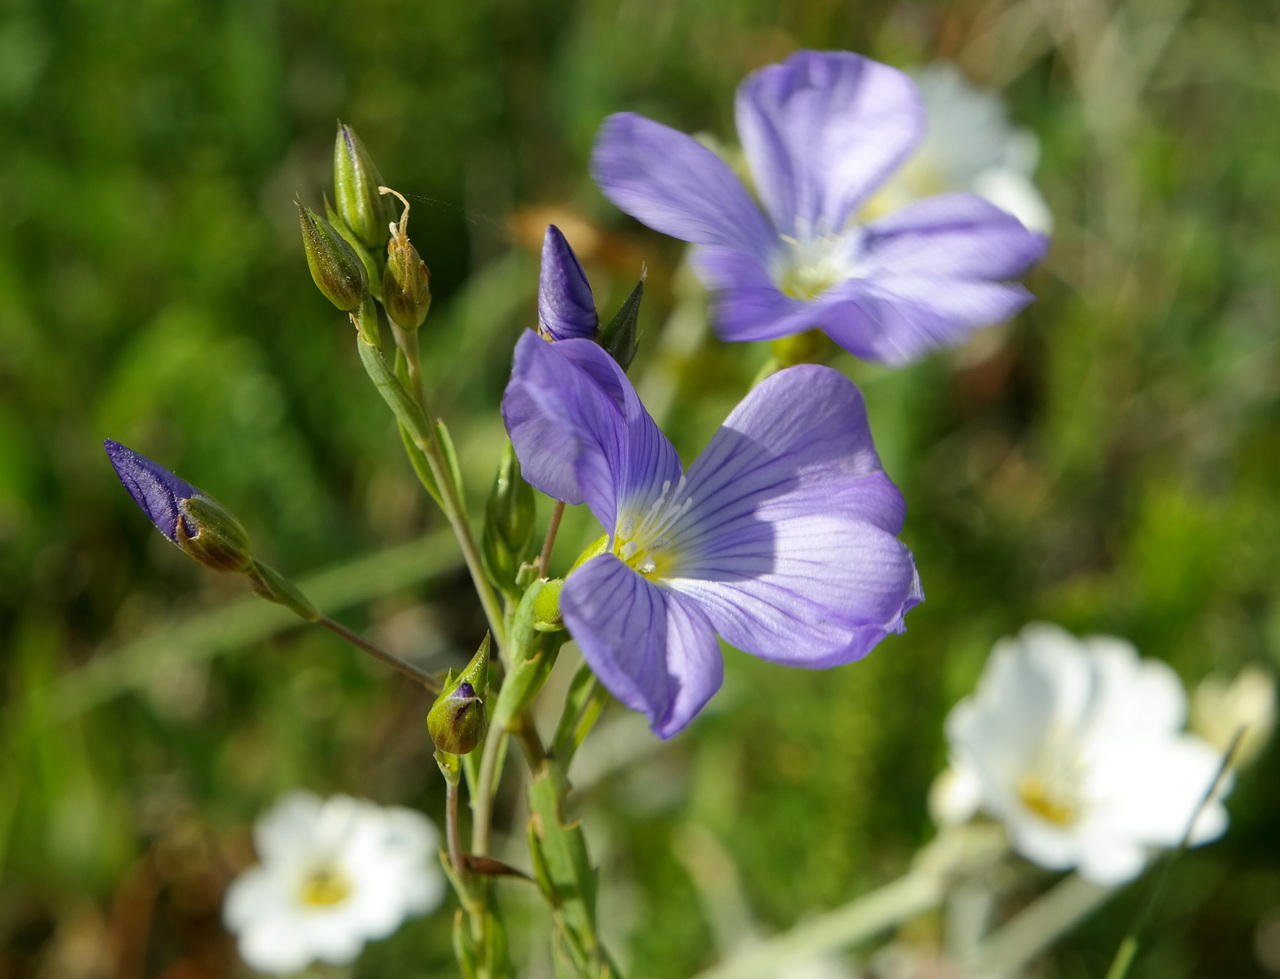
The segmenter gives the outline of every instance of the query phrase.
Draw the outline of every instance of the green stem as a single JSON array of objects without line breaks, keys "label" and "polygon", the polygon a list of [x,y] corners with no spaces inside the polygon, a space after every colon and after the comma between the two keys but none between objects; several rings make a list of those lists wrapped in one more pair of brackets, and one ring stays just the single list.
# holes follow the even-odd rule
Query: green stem
[{"label": "green stem", "polygon": [[362,336],[356,341],[363,365],[375,386],[426,459],[441,496],[441,506],[458,542],[478,596],[484,609],[494,641],[501,653],[506,647],[506,633],[502,607],[484,571],[465,510],[433,429],[428,423],[420,405],[409,394],[393,373],[377,347],[365,341]]},{"label": "green stem", "polygon": [[493,801],[496,787],[498,760],[503,754],[508,732],[502,729],[495,730],[491,729],[482,749],[481,763],[476,784],[472,786],[472,805],[473,819],[471,852],[478,856],[487,856],[489,852]]},{"label": "green stem", "polygon": [[446,779],[446,835],[450,861],[454,871],[460,878],[465,876],[467,872],[462,854],[459,835],[459,815],[458,808],[459,788],[457,779]]},{"label": "green stem", "polygon": [[315,622],[389,666],[422,685],[432,693],[438,695],[441,691],[440,685],[434,677],[409,663],[380,648],[368,640],[328,616],[321,616]]},{"label": "green stem", "polygon": [[751,947],[739,956],[701,973],[696,979],[768,979],[782,974],[788,965],[853,945],[937,906],[944,895],[944,875],[930,870],[916,869],[903,877],[846,905],[811,920],[777,937]]},{"label": "green stem", "polygon": [[1115,888],[1103,887],[1090,883],[1077,874],[1071,874],[998,930],[978,949],[976,975],[999,977],[1015,974],[1028,962],[1104,902],[1115,892]]}]

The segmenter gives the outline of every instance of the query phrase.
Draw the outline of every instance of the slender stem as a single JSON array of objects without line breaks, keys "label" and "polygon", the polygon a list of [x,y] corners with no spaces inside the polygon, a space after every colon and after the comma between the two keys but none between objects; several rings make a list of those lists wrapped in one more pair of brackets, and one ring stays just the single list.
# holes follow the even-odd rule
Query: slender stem
[{"label": "slender stem", "polygon": [[696,979],[766,979],[782,974],[786,965],[855,944],[938,905],[944,894],[944,877],[939,873],[915,869],[905,876],[842,907],[822,915],[770,940],[752,946],[740,955],[700,974]]},{"label": "slender stem", "polygon": [[441,691],[441,687],[434,677],[419,668],[380,648],[368,640],[327,616],[322,616],[315,622],[371,655],[380,661],[419,683],[431,692],[438,695]]},{"label": "slender stem", "polygon": [[421,369],[420,347],[417,330],[409,334],[388,317],[396,344],[404,355],[409,381],[409,393],[423,410],[425,416],[430,418],[426,397],[425,386]]},{"label": "slender stem", "polygon": [[462,878],[467,873],[463,859],[459,836],[459,787],[457,781],[446,779],[446,834],[450,860],[455,874]]},{"label": "slender stem", "polygon": [[483,747],[477,784],[473,786],[472,808],[473,812],[472,843],[471,852],[478,856],[487,856],[489,852],[492,811],[498,762],[508,735],[507,730],[490,730]]},{"label": "slender stem", "polygon": [[1115,888],[1094,885],[1077,874],[1071,874],[994,933],[978,951],[976,957],[978,975],[996,977],[1008,976],[1018,972],[1029,961],[1105,901],[1115,892]]},{"label": "slender stem", "polygon": [[566,504],[562,501],[557,501],[554,506],[538,562],[538,577],[543,578],[549,577],[549,568],[555,541]]},{"label": "slender stem", "polygon": [[546,765],[547,759],[546,751],[539,736],[531,716],[526,712],[519,715],[516,719],[514,733],[524,752],[528,765],[533,772],[537,773]]}]

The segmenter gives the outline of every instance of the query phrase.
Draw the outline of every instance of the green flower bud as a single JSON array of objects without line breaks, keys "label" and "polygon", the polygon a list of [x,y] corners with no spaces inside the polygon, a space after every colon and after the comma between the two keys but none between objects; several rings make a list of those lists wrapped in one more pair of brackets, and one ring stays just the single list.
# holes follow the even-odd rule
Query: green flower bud
[{"label": "green flower bud", "polygon": [[551,579],[537,592],[533,601],[533,628],[540,632],[553,632],[564,628],[563,618],[560,606],[560,596],[564,583],[564,579]]},{"label": "green flower bud", "polygon": [[214,570],[229,572],[244,572],[253,565],[247,533],[233,514],[221,504],[206,495],[197,495],[178,502],[178,509],[196,529],[195,535],[187,535],[188,521],[178,520],[176,527],[176,542],[181,549],[201,564]]},{"label": "green flower bud", "polygon": [[447,755],[464,755],[470,753],[484,739],[488,726],[488,717],[484,699],[487,694],[488,675],[491,641],[488,634],[468,665],[461,673],[455,675],[451,672],[440,695],[429,712],[427,722],[430,735],[438,751]]},{"label": "green flower bud", "polygon": [[365,147],[351,127],[339,123],[334,152],[335,201],[338,213],[346,224],[365,245],[372,250],[381,249],[387,239],[389,211],[378,190],[383,181]]},{"label": "green flower bud", "polygon": [[508,441],[486,507],[486,515],[481,544],[482,557],[487,573],[496,586],[506,591],[512,588],[521,565],[527,555],[535,527],[536,507],[533,490],[522,477],[520,465],[513,448]]},{"label": "green flower bud", "polygon": [[393,194],[405,205],[400,221],[387,245],[388,256],[383,277],[383,304],[389,318],[404,331],[411,332],[417,330],[426,317],[431,301],[429,271],[406,234],[409,214],[409,202],[396,191],[383,187],[380,191]]},{"label": "green flower bud", "polygon": [[298,209],[301,231],[309,269],[316,286],[338,309],[349,312],[358,308],[368,291],[368,281],[364,265],[351,246],[330,223],[295,200]]}]

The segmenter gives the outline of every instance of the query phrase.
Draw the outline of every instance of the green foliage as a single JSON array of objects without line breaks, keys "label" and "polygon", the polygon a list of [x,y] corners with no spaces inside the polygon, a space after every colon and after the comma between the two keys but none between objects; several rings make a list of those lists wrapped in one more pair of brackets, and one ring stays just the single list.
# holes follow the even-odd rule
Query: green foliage
[{"label": "green foliage", "polygon": [[[1263,3],[1096,5],[1097,23],[1016,6],[699,0],[456,3],[395,0],[215,4],[13,0],[0,25],[0,638],[0,975],[54,970],[77,941],[133,949],[149,976],[196,961],[230,976],[234,960],[216,919],[220,888],[252,858],[246,827],[282,791],[298,785],[442,811],[443,790],[422,723],[424,692],[359,662],[334,637],[292,630],[277,617],[221,646],[179,630],[244,598],[243,580],[200,574],[135,512],[100,451],[103,437],[119,438],[215,495],[239,514],[263,558],[289,571],[338,566],[331,592],[303,585],[324,611],[344,609],[406,658],[461,666],[483,628],[456,561],[423,555],[420,573],[383,578],[356,560],[441,526],[353,349],[353,328],[310,285],[292,206],[326,190],[335,118],[356,126],[388,180],[413,201],[414,245],[431,270],[432,312],[420,330],[431,413],[448,420],[466,486],[488,487],[502,450],[496,412],[518,329],[532,324],[544,205],[587,222],[600,243],[578,248],[604,310],[620,306],[648,264],[634,376],[643,396],[665,390],[668,427],[688,460],[747,386],[765,351],[714,345],[693,315],[677,244],[642,232],[607,206],[586,176],[591,139],[605,113],[627,109],[731,139],[732,90],[745,72],[801,46],[851,48],[907,65],[946,55],[1009,96],[1013,116],[1042,139],[1040,181],[1058,225],[1028,313],[966,350],[893,373],[842,362],[864,388],[883,461],[908,498],[907,539],[917,555],[928,600],[866,662],[821,675],[786,671],[732,653],[718,706],[671,745],[650,744],[610,770],[600,761],[579,805],[601,826],[599,931],[635,977],[688,975],[715,959],[714,927],[673,842],[690,822],[708,828],[737,866],[745,902],[762,931],[785,927],[897,873],[929,832],[923,794],[944,760],[944,711],[970,689],[993,642],[1034,617],[1126,637],[1191,680],[1256,659],[1280,666],[1280,345],[1280,165],[1274,11]],[[1255,975],[1254,930],[1280,890],[1275,747],[1238,785],[1227,838],[1184,857],[1129,976]],[[441,913],[369,948],[355,975],[436,976],[451,972],[450,915]],[[1102,974],[1130,920],[1128,897],[1068,941],[1055,972],[1066,979]],[[599,531],[570,513],[555,571]],[[608,711],[578,762],[622,719]],[[499,810],[507,833],[522,835],[521,816]]]}]

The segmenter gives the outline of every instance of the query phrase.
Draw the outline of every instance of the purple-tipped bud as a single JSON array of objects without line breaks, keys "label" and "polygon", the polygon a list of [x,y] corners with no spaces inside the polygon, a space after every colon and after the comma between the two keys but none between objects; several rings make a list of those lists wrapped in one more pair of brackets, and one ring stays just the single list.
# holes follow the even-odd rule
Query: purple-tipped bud
[{"label": "purple-tipped bud", "polygon": [[163,534],[196,561],[214,570],[236,572],[247,571],[253,564],[247,534],[233,514],[201,491],[151,460],[108,438],[103,443],[112,465],[125,488],[150,520]]},{"label": "purple-tipped bud", "polygon": [[556,341],[577,338],[596,339],[599,323],[591,289],[581,265],[564,236],[556,226],[549,225],[546,232],[542,253],[538,303],[540,333],[549,340]]},{"label": "purple-tipped bud", "polygon": [[389,210],[378,189],[383,181],[366,148],[351,127],[339,123],[334,152],[335,200],[338,213],[354,234],[371,250],[380,250],[386,241],[388,233]]},{"label": "purple-tipped bud", "polygon": [[484,738],[488,728],[488,717],[483,695],[487,685],[491,642],[488,635],[471,661],[461,674],[450,673],[443,690],[428,714],[427,722],[430,735],[439,752],[456,756],[470,753]]},{"label": "purple-tipped bud", "polygon": [[183,522],[183,536],[189,538],[196,535],[197,529],[192,521],[181,512],[180,503],[198,495],[200,491],[153,461],[108,438],[103,444],[112,465],[125,488],[152,523],[175,545],[179,540],[178,523]]}]

